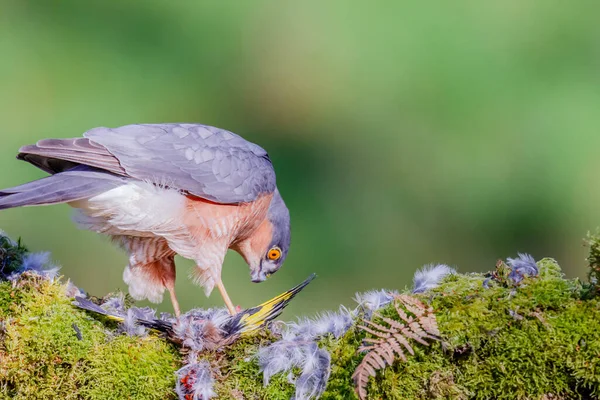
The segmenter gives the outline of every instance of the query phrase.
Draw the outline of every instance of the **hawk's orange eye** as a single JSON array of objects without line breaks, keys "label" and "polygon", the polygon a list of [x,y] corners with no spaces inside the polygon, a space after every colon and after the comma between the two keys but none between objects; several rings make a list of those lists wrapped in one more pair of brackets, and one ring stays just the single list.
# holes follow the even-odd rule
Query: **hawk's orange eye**
[{"label": "hawk's orange eye", "polygon": [[267,256],[269,257],[267,258],[273,261],[278,260],[281,256],[281,251],[279,248],[275,247],[271,249],[270,249]]}]

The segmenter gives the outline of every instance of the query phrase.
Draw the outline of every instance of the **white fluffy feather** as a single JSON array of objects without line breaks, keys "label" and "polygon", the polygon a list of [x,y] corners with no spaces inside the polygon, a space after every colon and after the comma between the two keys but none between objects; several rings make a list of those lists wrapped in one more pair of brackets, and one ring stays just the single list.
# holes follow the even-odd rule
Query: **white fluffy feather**
[{"label": "white fluffy feather", "polygon": [[386,306],[392,302],[397,292],[395,291],[381,289],[379,290],[373,290],[361,293],[356,293],[355,300],[359,305],[365,313],[366,318],[370,319],[373,313],[381,308]]},{"label": "white fluffy feather", "polygon": [[444,264],[440,264],[436,265],[426,265],[421,269],[416,271],[413,280],[414,284],[413,293],[422,293],[438,286],[441,280],[448,275],[456,273],[456,270]]},{"label": "white fluffy feather", "polygon": [[76,222],[81,223],[84,228],[108,234],[126,234],[130,232],[154,234],[161,234],[180,230],[185,210],[185,198],[179,191],[157,186],[150,183],[136,181],[113,189],[86,200],[72,203],[73,206],[80,209],[83,215],[76,217]]}]

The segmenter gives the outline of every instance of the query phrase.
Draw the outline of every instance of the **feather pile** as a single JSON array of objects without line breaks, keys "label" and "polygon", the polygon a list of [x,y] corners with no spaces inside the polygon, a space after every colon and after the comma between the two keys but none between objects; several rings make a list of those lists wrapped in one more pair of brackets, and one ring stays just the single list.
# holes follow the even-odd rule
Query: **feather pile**
[{"label": "feather pile", "polygon": [[[335,338],[340,338],[353,326],[357,311],[351,311],[342,306],[337,312],[327,312],[319,315],[314,318],[305,318],[293,323],[286,324],[280,332],[282,339],[268,346],[260,348],[257,355],[259,365],[263,374],[264,386],[268,385],[272,376],[281,373],[289,373],[291,381],[295,386],[294,400],[303,400],[317,398],[325,391],[331,370],[331,359],[327,350],[318,346],[318,340],[329,334]],[[294,376],[292,372],[296,367],[301,371],[299,376]]]},{"label": "feather pile", "polygon": [[[304,331],[300,334],[296,334],[291,330],[284,332],[282,339],[268,346],[260,348],[257,355],[258,363],[263,374],[264,385],[267,386],[272,376],[281,373],[290,373],[290,382],[295,385],[294,400],[303,400],[320,397],[326,388],[331,370],[331,358],[326,349],[319,347],[316,336],[312,336],[314,331]],[[297,367],[301,372],[299,376],[294,376],[292,372]],[[329,326],[333,327],[336,323],[332,322]],[[308,324],[304,322],[303,329]]]}]

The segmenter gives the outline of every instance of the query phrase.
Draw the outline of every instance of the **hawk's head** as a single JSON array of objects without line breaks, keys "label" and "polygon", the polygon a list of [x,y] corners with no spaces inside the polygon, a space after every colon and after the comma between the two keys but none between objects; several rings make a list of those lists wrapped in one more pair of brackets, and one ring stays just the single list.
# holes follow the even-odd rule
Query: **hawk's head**
[{"label": "hawk's head", "polygon": [[249,265],[251,277],[252,281],[256,283],[264,281],[281,267],[287,256],[290,244],[290,217],[289,212],[278,190],[276,189],[270,204],[266,218],[249,238],[243,242],[238,244],[235,248],[244,258]]}]

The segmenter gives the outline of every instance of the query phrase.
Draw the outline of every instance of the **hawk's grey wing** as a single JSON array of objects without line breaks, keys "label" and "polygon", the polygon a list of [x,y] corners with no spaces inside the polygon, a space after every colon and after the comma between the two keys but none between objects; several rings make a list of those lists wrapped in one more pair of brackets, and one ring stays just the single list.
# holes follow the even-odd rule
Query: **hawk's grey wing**
[{"label": "hawk's grey wing", "polygon": [[254,201],[260,194],[271,193],[275,190],[275,172],[266,151],[260,147],[228,131],[208,126],[193,124],[141,124],[113,128],[94,128],[83,135],[90,143],[82,142],[86,139],[44,140],[33,146],[26,146],[21,151],[20,157],[30,161],[28,157],[47,157],[101,168],[114,173],[179,189],[196,196],[220,203],[234,203]]}]

